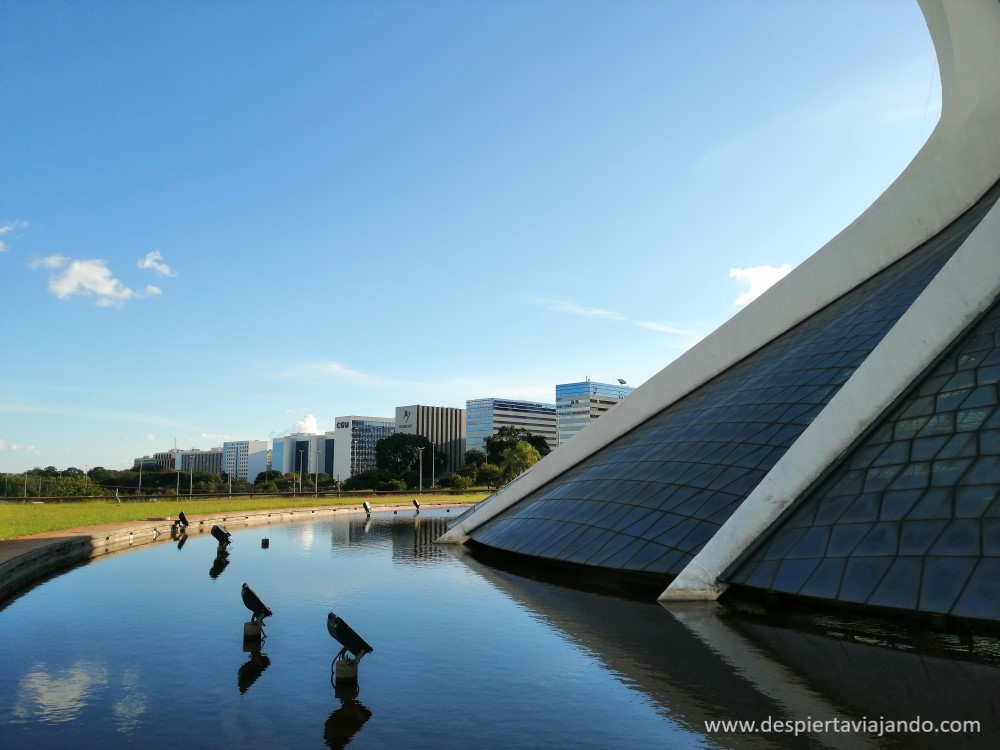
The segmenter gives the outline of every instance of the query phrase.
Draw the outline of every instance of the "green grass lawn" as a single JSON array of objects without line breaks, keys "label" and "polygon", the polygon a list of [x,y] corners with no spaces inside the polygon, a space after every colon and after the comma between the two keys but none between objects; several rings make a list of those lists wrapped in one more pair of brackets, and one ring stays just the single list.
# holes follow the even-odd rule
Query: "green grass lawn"
[{"label": "green grass lawn", "polygon": [[[0,540],[78,527],[137,520],[153,517],[176,517],[181,510],[191,517],[206,513],[345,505],[357,505],[367,499],[372,505],[409,503],[409,496],[369,496],[302,498],[267,496],[238,496],[231,498],[211,498],[192,500],[184,497],[150,501],[111,502],[19,503],[0,503]],[[432,505],[436,502],[476,503],[486,497],[488,493],[481,492],[458,495],[421,495],[421,504]]]}]

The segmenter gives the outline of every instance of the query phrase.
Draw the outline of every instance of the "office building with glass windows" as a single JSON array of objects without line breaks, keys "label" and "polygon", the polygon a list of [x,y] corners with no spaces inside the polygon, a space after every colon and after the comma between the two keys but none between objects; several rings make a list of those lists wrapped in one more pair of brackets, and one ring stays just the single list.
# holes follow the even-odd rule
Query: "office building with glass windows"
[{"label": "office building with glass windows", "polygon": [[942,114],[936,129],[905,171],[859,218],[755,301],[514,482],[458,518],[439,541],[471,544],[478,549],[650,583],[663,601],[710,600],[736,593],[782,595],[800,602],[870,608],[933,621],[949,618],[1000,623],[1000,247],[1000,5],[994,0],[920,0],[941,70]]},{"label": "office building with glass windows", "polygon": [[334,447],[334,433],[330,431],[323,434],[305,433],[296,433],[272,440],[271,470],[282,473],[299,472],[303,475],[319,473],[333,477]]},{"label": "office building with glass windows", "polygon": [[530,434],[543,436],[550,448],[554,449],[557,444],[556,413],[554,404],[496,398],[469,399],[466,403],[466,450],[475,449],[485,451],[485,439],[498,433],[501,427],[509,426],[526,429]]},{"label": "office building with glass windows", "polygon": [[334,445],[333,478],[342,482],[353,476],[376,468],[376,459],[375,448],[378,441],[395,433],[396,426],[395,417],[372,417],[352,415],[337,417],[334,433]]},{"label": "office building with glass windows", "polygon": [[613,384],[595,382],[588,379],[580,383],[556,384],[556,408],[558,445],[561,445],[613,407],[635,389],[623,383]]}]

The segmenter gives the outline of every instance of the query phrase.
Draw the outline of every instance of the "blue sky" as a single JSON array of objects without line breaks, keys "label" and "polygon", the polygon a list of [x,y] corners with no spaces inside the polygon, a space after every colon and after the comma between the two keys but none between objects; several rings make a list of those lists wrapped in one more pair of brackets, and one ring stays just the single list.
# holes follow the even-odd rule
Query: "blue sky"
[{"label": "blue sky", "polygon": [[639,385],[728,318],[780,272],[801,262],[863,211],[903,169],[931,132],[941,110],[937,68],[926,27],[915,0],[704,2],[580,0],[296,2],[66,2],[6,0],[0,7],[0,302],[4,330],[0,371],[0,471],[17,472],[34,466],[126,468],[136,455],[333,428],[336,415],[391,416],[397,404],[464,406],[467,399],[494,396],[553,401],[555,383],[595,380]]}]

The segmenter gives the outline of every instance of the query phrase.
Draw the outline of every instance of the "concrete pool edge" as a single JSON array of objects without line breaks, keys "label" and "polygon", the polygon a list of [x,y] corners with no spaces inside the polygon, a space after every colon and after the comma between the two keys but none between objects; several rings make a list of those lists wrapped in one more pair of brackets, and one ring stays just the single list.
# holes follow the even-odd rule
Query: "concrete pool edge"
[{"label": "concrete pool edge", "polygon": [[[144,545],[171,540],[171,528],[175,519],[171,517],[159,518],[61,530],[0,541],[0,610],[16,597],[47,577],[94,558]],[[208,533],[214,524],[230,528],[269,525],[346,514],[365,513],[360,501],[357,505],[322,506],[288,509],[276,509],[188,515],[188,535]],[[473,503],[425,500],[421,504],[428,509],[466,508]],[[378,504],[372,511],[378,513],[414,509],[411,503]]]}]

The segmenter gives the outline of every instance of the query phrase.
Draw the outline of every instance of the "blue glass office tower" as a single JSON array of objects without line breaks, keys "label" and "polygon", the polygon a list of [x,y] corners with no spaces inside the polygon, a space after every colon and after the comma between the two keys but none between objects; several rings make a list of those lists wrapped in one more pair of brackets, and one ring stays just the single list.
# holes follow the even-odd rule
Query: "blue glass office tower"
[{"label": "blue glass office tower", "polygon": [[561,445],[626,397],[635,389],[623,383],[615,384],[599,383],[588,379],[581,382],[556,385],[556,407],[558,444]]}]

